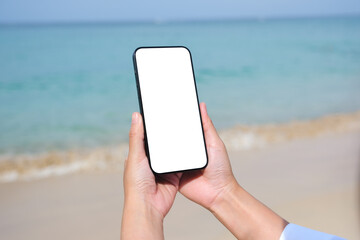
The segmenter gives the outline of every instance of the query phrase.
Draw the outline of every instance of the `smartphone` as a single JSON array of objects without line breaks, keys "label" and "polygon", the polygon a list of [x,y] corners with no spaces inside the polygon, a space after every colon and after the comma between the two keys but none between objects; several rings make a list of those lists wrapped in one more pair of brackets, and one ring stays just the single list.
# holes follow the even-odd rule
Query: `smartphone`
[{"label": "smartphone", "polygon": [[138,97],[140,109],[143,119],[145,134],[145,149],[152,171],[160,174],[205,168],[208,162],[208,158],[203,130],[198,97],[193,68],[191,53],[186,47],[180,46],[166,46],[162,47],[141,47],[136,49],[133,55],[134,68],[135,72]]}]

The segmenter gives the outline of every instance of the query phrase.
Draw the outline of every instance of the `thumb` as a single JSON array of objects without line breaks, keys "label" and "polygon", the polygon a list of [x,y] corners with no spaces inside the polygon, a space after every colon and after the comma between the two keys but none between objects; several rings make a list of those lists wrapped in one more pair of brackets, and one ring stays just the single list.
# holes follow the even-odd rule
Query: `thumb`
[{"label": "thumb", "polygon": [[129,135],[129,157],[134,157],[138,159],[143,157],[145,156],[144,141],[144,130],[142,121],[142,117],[138,112],[134,112],[132,115],[132,121],[130,130]]},{"label": "thumb", "polygon": [[204,103],[200,103],[200,109],[201,113],[202,121],[204,132],[206,143],[213,146],[216,146],[220,143],[218,142],[222,142],[214,126],[212,121],[209,116],[207,112],[206,104]]}]

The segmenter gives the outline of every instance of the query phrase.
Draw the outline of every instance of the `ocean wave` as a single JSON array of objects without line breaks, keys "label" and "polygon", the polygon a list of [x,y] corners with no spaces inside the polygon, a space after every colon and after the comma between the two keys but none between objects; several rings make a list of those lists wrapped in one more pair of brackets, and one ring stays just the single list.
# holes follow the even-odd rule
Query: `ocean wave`
[{"label": "ocean wave", "polygon": [[277,124],[256,125],[252,126],[246,125],[237,125],[231,128],[223,130],[219,134],[222,139],[229,150],[244,150],[264,147],[269,144],[289,141],[297,139],[308,138],[312,138],[324,135],[352,131],[360,129],[360,111],[348,114],[337,114],[306,121],[295,121],[287,123]]},{"label": "ocean wave", "polygon": [[[55,151],[38,154],[26,154],[0,155],[0,182],[12,182],[21,180],[25,181],[44,178],[52,176],[57,176],[77,172],[102,171],[121,171],[128,152],[128,143],[122,143],[115,146],[101,147],[84,150]],[[231,128],[221,130],[219,133],[229,151],[240,151],[252,149],[261,148],[270,144],[283,142],[305,138],[311,138],[324,135],[351,131],[360,130],[360,111],[349,114],[345,114],[333,115],[307,121],[297,121],[281,124],[271,124],[254,126],[244,125],[237,125]]]},{"label": "ocean wave", "polygon": [[0,182],[11,182],[19,180],[30,180],[39,179],[52,176],[57,176],[77,172],[88,171],[121,170],[122,168],[128,152],[128,145],[124,143],[116,146],[106,147],[100,147],[93,149],[84,150],[58,151],[54,151],[45,153],[37,154],[0,155]]}]

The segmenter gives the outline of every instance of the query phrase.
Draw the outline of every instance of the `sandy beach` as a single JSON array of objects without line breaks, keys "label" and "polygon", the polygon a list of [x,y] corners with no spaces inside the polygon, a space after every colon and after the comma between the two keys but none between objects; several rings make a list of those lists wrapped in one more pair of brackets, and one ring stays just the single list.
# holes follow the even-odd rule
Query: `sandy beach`
[{"label": "sandy beach", "polygon": [[[253,195],[289,221],[294,223],[354,240],[360,238],[359,180],[360,146],[360,128],[352,127],[336,131],[323,131],[319,134],[310,134],[297,138],[277,140],[262,146],[245,150],[230,146],[229,142],[225,141],[229,147],[229,153],[234,173],[241,185]],[[66,175],[27,180],[0,183],[0,239],[119,239],[123,199],[122,182],[122,165],[114,170],[90,171],[81,171]],[[165,219],[165,239],[234,239],[230,233],[207,211],[178,194],[172,210]],[[226,140],[226,131],[221,134]]]}]

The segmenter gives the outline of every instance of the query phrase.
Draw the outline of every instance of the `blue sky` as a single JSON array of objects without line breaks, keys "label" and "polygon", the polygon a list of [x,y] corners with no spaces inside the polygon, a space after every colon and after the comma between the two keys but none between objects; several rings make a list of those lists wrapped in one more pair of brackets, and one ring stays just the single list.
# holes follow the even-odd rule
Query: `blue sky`
[{"label": "blue sky", "polygon": [[179,1],[165,0],[131,0],[127,1],[119,0],[0,0],[0,23],[47,22],[66,22],[89,21],[93,22],[100,21],[147,21],[187,20],[208,19],[245,18],[291,17],[355,14],[360,14],[360,0],[241,0],[224,0],[220,1],[206,0],[183,0]]}]

